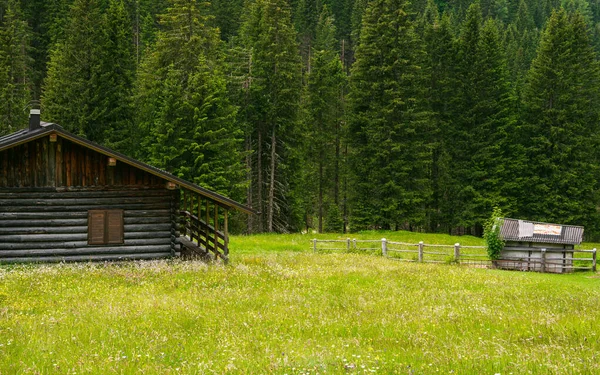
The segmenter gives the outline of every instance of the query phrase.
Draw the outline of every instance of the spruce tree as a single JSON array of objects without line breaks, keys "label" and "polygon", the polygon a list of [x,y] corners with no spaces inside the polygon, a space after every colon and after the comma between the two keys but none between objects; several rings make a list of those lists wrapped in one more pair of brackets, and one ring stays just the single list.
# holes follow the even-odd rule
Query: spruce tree
[{"label": "spruce tree", "polygon": [[133,138],[133,94],[134,76],[136,68],[136,60],[134,47],[132,43],[133,35],[129,15],[125,7],[124,0],[109,0],[109,4],[104,16],[102,28],[102,39],[104,43],[100,65],[100,72],[94,78],[91,84],[96,86],[95,93],[100,96],[93,101],[98,103],[97,109],[99,118],[106,123],[101,138],[105,145],[116,150],[129,154],[133,154],[135,145],[131,142]]},{"label": "spruce tree", "polygon": [[569,15],[562,9],[553,12],[542,35],[537,55],[532,64],[523,96],[524,107],[523,124],[518,135],[529,164],[522,166],[521,173],[523,181],[520,193],[519,215],[528,219],[584,225],[591,232],[597,230],[598,137],[600,77],[596,56],[592,48],[584,17],[579,12]]},{"label": "spruce tree", "polygon": [[0,135],[10,133],[26,126],[28,113],[27,105],[31,98],[31,88],[29,78],[31,63],[28,56],[30,34],[17,0],[7,0],[0,3],[0,113]]},{"label": "spruce tree", "polygon": [[103,95],[92,83],[96,83],[101,69],[103,50],[103,10],[100,0],[76,0],[70,10],[69,18],[63,39],[57,42],[51,54],[42,100],[42,104],[46,119],[60,124],[68,130],[88,138],[93,141],[102,142],[106,123],[98,117],[102,110],[97,100]]},{"label": "spruce tree", "polygon": [[[318,232],[323,232],[323,221],[329,209],[340,211],[339,207],[333,208],[339,204],[340,177],[341,157],[340,153],[341,143],[341,127],[343,111],[342,92],[346,78],[337,48],[333,18],[329,13],[328,8],[324,7],[316,27],[316,38],[311,56],[311,71],[308,77],[308,95],[307,108],[308,114],[305,135],[307,145],[307,166],[313,169],[308,180],[316,182],[314,191],[305,190],[305,195],[312,196],[316,195],[316,211],[318,219]],[[343,228],[337,227],[338,232]]]},{"label": "spruce tree", "polygon": [[292,24],[290,10],[285,0],[259,0],[247,3],[246,16],[240,34],[245,48],[249,53],[245,100],[241,104],[248,126],[246,130],[248,149],[253,152],[252,168],[251,195],[247,199],[261,214],[253,230],[270,232],[289,230],[291,222],[288,201],[290,189],[293,183],[294,169],[290,166],[293,161],[291,157],[294,143],[298,141],[297,126],[297,117],[301,88],[301,69],[295,31]]},{"label": "spruce tree", "polygon": [[363,16],[360,43],[356,51],[356,61],[352,69],[351,86],[349,101],[351,111],[348,138],[351,148],[351,168],[354,174],[354,194],[352,218],[355,227],[381,227],[386,228],[406,226],[410,228],[421,227],[425,224],[425,213],[431,194],[429,175],[431,160],[430,114],[425,96],[425,76],[422,71],[423,51],[421,44],[414,32],[413,25],[407,12],[407,2],[400,0],[372,0]]},{"label": "spruce tree", "polygon": [[215,191],[238,199],[242,182],[241,131],[234,121],[235,109],[228,101],[218,29],[209,25],[212,21],[209,16],[201,11],[195,0],[172,0],[167,13],[162,16],[162,29],[157,35],[156,45],[145,57],[139,72],[137,101],[138,113],[138,133],[142,135],[142,149],[139,156],[156,166]]}]

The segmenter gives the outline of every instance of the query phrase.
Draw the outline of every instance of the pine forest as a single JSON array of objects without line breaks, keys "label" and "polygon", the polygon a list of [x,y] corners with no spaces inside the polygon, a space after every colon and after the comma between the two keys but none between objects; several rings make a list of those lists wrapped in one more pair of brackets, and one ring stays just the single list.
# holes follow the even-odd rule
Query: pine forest
[{"label": "pine forest", "polygon": [[585,226],[587,238],[600,236],[600,0],[316,0],[0,0],[0,136],[26,127],[30,106],[39,102],[43,121],[58,123],[67,130],[220,193],[254,208],[260,214],[235,216],[232,229],[240,233],[313,231],[338,233],[366,229],[403,230],[481,235],[483,224],[496,206],[508,217]]}]

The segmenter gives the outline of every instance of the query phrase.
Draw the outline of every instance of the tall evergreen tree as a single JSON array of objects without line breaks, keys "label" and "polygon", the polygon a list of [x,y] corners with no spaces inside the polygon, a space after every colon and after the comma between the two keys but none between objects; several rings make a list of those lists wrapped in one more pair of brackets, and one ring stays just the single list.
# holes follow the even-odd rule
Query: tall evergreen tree
[{"label": "tall evergreen tree", "polygon": [[102,142],[106,123],[98,115],[103,111],[97,100],[103,95],[92,83],[96,83],[101,69],[104,42],[103,37],[103,13],[102,0],[76,0],[71,7],[68,21],[63,39],[58,41],[51,53],[42,101],[45,116],[48,120],[59,123],[69,130],[84,136],[93,141]]},{"label": "tall evergreen tree", "polygon": [[[306,158],[305,169],[310,169],[304,186],[316,185],[312,191],[304,189],[303,197],[310,197],[315,196],[319,233],[324,231],[324,217],[332,217],[336,215],[328,215],[328,211],[339,212],[339,200],[341,157],[341,128],[343,112],[342,92],[346,78],[340,58],[337,52],[337,45],[335,37],[335,27],[327,7],[324,7],[316,27],[316,38],[311,56],[312,68],[308,78],[307,122],[304,134],[308,146]],[[335,228],[334,223],[328,223],[328,227],[341,231],[341,226]]]},{"label": "tall evergreen tree", "polygon": [[100,66],[100,71],[92,82],[96,87],[100,97],[96,100],[98,104],[98,118],[105,122],[104,133],[101,138],[106,145],[116,150],[132,154],[134,146],[131,142],[133,138],[133,94],[134,76],[136,68],[136,60],[133,41],[133,35],[129,15],[125,7],[124,0],[109,0],[109,4],[104,16],[102,28],[104,46]]},{"label": "tall evergreen tree", "polygon": [[293,182],[293,172],[289,168],[291,147],[297,139],[297,114],[301,89],[301,69],[295,31],[292,24],[290,10],[286,0],[259,0],[247,3],[246,18],[242,26],[241,35],[246,50],[250,53],[247,76],[246,99],[242,104],[249,127],[246,132],[248,150],[253,152],[253,159],[250,163],[253,169],[251,194],[246,201],[262,213],[253,230],[264,231],[284,231],[289,229],[290,221],[289,209],[287,202],[290,186]]},{"label": "tall evergreen tree", "polygon": [[476,2],[467,10],[467,17],[463,24],[459,41],[459,61],[457,65],[458,84],[453,107],[454,111],[449,133],[450,151],[452,166],[450,200],[452,205],[454,225],[474,229],[476,234],[480,234],[483,222],[491,208],[502,201],[502,181],[498,166],[502,161],[499,146],[502,141],[502,135],[512,123],[510,112],[514,109],[508,76],[498,27],[495,21],[488,21],[482,28],[481,10]]},{"label": "tall evergreen tree", "polygon": [[568,15],[565,9],[553,12],[543,33],[537,55],[530,70],[523,97],[524,105],[523,124],[519,135],[529,163],[522,168],[523,181],[520,199],[519,214],[524,217],[546,221],[586,225],[586,230],[597,231],[598,138],[600,78],[596,56],[591,46],[584,17],[579,13]]},{"label": "tall evergreen tree", "polygon": [[356,61],[352,69],[349,103],[351,110],[348,139],[351,147],[351,167],[354,173],[354,187],[355,193],[352,216],[355,227],[398,227],[402,225],[416,227],[425,225],[425,213],[431,194],[429,175],[431,156],[430,114],[425,97],[425,76],[422,69],[423,55],[422,45],[414,32],[413,25],[407,12],[408,2],[400,0],[371,0],[363,17],[360,43],[356,52]]},{"label": "tall evergreen tree", "polygon": [[30,44],[30,34],[17,0],[5,0],[0,5],[0,135],[12,132],[23,127],[27,124],[27,105],[31,98],[31,88],[29,78],[31,63],[28,57],[28,51]]},{"label": "tall evergreen tree", "polygon": [[172,0],[167,12],[162,18],[162,30],[158,33],[155,47],[145,56],[138,78],[138,121],[139,133],[143,135],[140,157],[161,168],[208,188],[238,198],[242,186],[243,170],[241,164],[241,131],[234,121],[235,109],[228,100],[225,77],[222,69],[223,59],[220,52],[219,30],[209,25],[212,21],[199,7],[195,0]]}]

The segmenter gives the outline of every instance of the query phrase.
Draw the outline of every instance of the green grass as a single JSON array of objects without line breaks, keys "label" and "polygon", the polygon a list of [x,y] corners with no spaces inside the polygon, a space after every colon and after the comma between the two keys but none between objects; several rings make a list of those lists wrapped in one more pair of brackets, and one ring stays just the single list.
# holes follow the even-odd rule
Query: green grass
[{"label": "green grass", "polygon": [[[600,374],[600,340],[597,328],[600,317],[600,279],[590,273],[558,275],[491,270],[445,265],[402,263],[370,255],[337,253],[315,255],[310,250],[310,239],[316,235],[263,235],[233,237],[231,263],[227,266],[177,261],[0,267],[0,374],[177,374],[244,373],[307,374],[438,374]],[[420,240],[454,244],[456,237],[394,233],[363,233],[353,237],[412,242]],[[480,239],[460,237],[461,244],[480,244]]]}]

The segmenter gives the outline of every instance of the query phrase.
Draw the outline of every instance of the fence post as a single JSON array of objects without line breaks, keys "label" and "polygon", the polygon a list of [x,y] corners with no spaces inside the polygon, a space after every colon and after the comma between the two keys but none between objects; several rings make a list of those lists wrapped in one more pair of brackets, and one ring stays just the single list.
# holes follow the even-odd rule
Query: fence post
[{"label": "fence post", "polygon": [[595,272],[596,272],[597,260],[597,249],[595,248],[593,248],[592,263],[592,271]]},{"label": "fence post", "polygon": [[353,249],[356,250],[357,248],[357,244],[356,239],[353,239]]},{"label": "fence post", "polygon": [[420,241],[418,245],[418,262],[423,262],[423,258],[424,242],[422,241]]},{"label": "fence post", "polygon": [[454,259],[456,263],[460,263],[460,245],[459,243],[455,243],[454,248]]},{"label": "fence post", "polygon": [[347,251],[350,251],[350,245],[351,247],[350,242],[350,238],[347,238]]},{"label": "fence post", "polygon": [[387,240],[384,238],[382,238],[382,254],[384,257],[387,256]]},{"label": "fence post", "polygon": [[316,252],[317,252],[317,239],[313,239],[312,242],[313,240],[313,251]]},{"label": "fence post", "polygon": [[546,272],[546,250],[547,249],[543,248],[541,250],[541,272],[544,273]]}]

